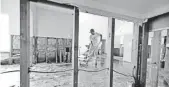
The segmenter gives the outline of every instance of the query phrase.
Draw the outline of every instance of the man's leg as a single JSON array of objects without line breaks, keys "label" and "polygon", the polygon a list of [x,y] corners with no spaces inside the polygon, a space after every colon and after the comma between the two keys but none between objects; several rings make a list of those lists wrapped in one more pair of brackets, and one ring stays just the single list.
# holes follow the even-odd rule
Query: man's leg
[{"label": "man's leg", "polygon": [[98,66],[97,61],[98,49],[96,49],[94,53],[94,58],[95,68],[97,68],[97,64]]}]

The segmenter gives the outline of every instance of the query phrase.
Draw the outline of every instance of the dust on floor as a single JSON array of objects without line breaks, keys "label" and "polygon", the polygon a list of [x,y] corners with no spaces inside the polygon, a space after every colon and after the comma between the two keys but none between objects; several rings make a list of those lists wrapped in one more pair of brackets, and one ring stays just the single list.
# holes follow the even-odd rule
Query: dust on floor
[{"label": "dust on floor", "polygon": [[[52,73],[30,73],[30,87],[72,87],[72,71],[66,71],[68,72]],[[107,78],[108,80],[108,75],[107,71],[109,70],[102,70],[104,71],[96,72],[91,72],[79,71],[79,87],[105,87],[106,81]],[[19,87],[20,81],[20,73],[18,72],[14,72],[16,73],[11,73],[3,74],[1,75],[0,86],[1,87]],[[31,66],[31,70],[42,71],[55,71],[71,69],[73,65],[69,64],[54,64],[56,63],[51,64],[41,63],[42,64],[37,64],[32,67]],[[113,73],[113,82],[114,87],[128,87],[129,83],[131,84],[133,82],[133,78],[131,77],[122,76],[122,75],[115,73]],[[115,62],[114,63],[114,68],[115,70],[125,74],[127,75],[131,75],[132,69],[131,65],[127,63],[122,63],[117,61]],[[5,66],[1,66],[1,70],[3,71],[14,70],[19,69],[19,65],[3,65]],[[101,69],[101,67],[96,69],[97,68],[91,67],[81,67],[79,66],[80,69],[84,69],[97,70]]]},{"label": "dust on floor", "polygon": [[[68,72],[50,73],[35,73],[31,72],[30,75],[30,87],[72,87],[72,71],[66,71]],[[109,70],[102,70],[104,71],[96,72],[91,72],[79,71],[78,81],[79,87],[105,87],[106,81],[108,79],[108,75],[107,71]],[[130,84],[134,82],[133,78],[128,75],[132,75],[132,71],[133,65],[130,63],[115,61],[114,62],[114,70],[127,75],[129,76],[124,76],[115,72],[113,74],[113,87],[129,87]],[[10,73],[0,74],[0,87],[19,87],[20,81],[20,73],[18,72],[14,72]],[[72,65],[70,64],[59,64],[51,63],[53,64],[39,63],[41,64],[37,64],[32,67],[31,66],[31,70],[35,71],[53,71],[51,72],[63,70],[72,69]],[[4,65],[0,67],[2,72],[14,70],[18,70],[20,66],[18,65]],[[83,67],[79,66],[79,69],[92,70],[98,70],[103,68],[105,67],[100,67],[96,69],[96,68],[88,66],[89,67]],[[159,87],[163,87],[163,80],[161,75],[159,78]],[[150,87],[150,82],[148,78],[147,81],[147,87]],[[149,66],[148,68],[150,68]]]}]

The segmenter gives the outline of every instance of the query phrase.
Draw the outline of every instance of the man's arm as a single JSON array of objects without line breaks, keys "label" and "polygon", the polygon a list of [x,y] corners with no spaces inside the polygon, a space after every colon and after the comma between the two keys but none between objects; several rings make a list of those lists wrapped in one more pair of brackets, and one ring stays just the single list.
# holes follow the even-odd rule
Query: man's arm
[{"label": "man's arm", "polygon": [[100,41],[102,41],[102,34],[100,34]]},{"label": "man's arm", "polygon": [[97,33],[100,38],[100,41],[102,41],[102,34],[98,33]]},{"label": "man's arm", "polygon": [[92,40],[90,35],[90,39],[89,37],[91,45],[93,45]]}]

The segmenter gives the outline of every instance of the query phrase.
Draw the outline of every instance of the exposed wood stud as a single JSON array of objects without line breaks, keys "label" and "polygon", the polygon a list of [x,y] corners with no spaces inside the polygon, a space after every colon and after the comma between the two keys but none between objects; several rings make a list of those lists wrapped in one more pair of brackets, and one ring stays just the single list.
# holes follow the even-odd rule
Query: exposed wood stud
[{"label": "exposed wood stud", "polygon": [[74,15],[74,21],[73,26],[74,24],[73,33],[73,40],[72,49],[73,47],[72,52],[72,57],[73,61],[72,62],[74,71],[73,69],[73,86],[71,87],[78,87],[78,48],[79,34],[79,10],[76,6],[74,9],[75,14]]},{"label": "exposed wood stud", "polygon": [[169,69],[169,29],[168,27],[167,34],[167,41],[166,45],[167,45],[166,51],[165,62],[165,71],[168,71]]},{"label": "exposed wood stud", "polygon": [[21,57],[20,62],[21,60],[20,65],[20,86],[23,87],[29,87],[29,74],[28,70],[30,59],[29,61],[30,57],[30,23],[29,25],[30,21],[29,23],[30,20],[29,15],[30,17],[29,10],[30,12],[29,0],[20,0],[20,30],[21,40],[20,39],[21,46]]},{"label": "exposed wood stud", "polygon": [[58,48],[57,43],[57,38],[55,38],[56,42],[55,47],[55,56],[56,62],[56,64],[58,59],[57,58],[58,55],[57,54],[57,46]]},{"label": "exposed wood stud", "polygon": [[66,58],[65,53],[66,55],[66,50],[65,52],[66,48],[65,50],[66,46],[66,39],[63,39],[63,52],[62,50],[63,54],[63,62],[65,62]]},{"label": "exposed wood stud", "polygon": [[114,53],[114,41],[115,27],[115,19],[113,18],[111,18],[111,22],[112,21],[110,26],[111,28],[111,45],[110,50],[111,48],[110,61],[110,69],[109,67],[110,71],[109,76],[110,77],[109,81],[110,79],[109,87],[113,87],[113,67]]},{"label": "exposed wood stud", "polygon": [[138,53],[138,49],[139,35],[139,24],[138,23],[134,23],[133,35],[132,44],[132,51],[131,55],[132,59],[131,62],[132,60],[132,65],[133,63],[135,67],[137,64]]},{"label": "exposed wood stud", "polygon": [[11,35],[11,45],[10,49],[11,47],[10,53],[10,57],[14,56],[13,55],[13,35]]},{"label": "exposed wood stud", "polygon": [[59,53],[60,63],[62,62],[62,53],[61,49],[59,49]]},{"label": "exposed wood stud", "polygon": [[74,7],[74,6],[66,4],[54,2],[49,0],[29,0],[29,1],[42,3],[43,4],[47,4],[48,5],[60,7],[68,9],[72,9],[73,11]]},{"label": "exposed wood stud", "polygon": [[147,23],[143,23],[142,36],[142,45],[141,60],[141,79],[139,80],[141,80],[140,84],[141,82],[141,87],[145,87],[146,83],[146,79],[147,69],[147,65],[148,51],[148,40],[149,34],[148,30],[149,32],[148,28],[148,24]]},{"label": "exposed wood stud", "polygon": [[106,50],[107,48],[106,53],[107,51],[106,67],[109,68],[108,74],[108,78],[109,79],[105,80],[105,87],[113,87],[113,62],[114,56],[113,58],[114,54],[113,56],[114,51],[113,53],[114,49],[114,41],[115,27],[115,19],[111,17],[108,19],[108,32],[107,41],[107,45]]},{"label": "exposed wood stud", "polygon": [[156,31],[155,30],[154,35],[152,39],[152,47],[151,48],[152,52],[151,59],[152,57],[151,62],[151,87],[158,87],[158,73],[160,60],[160,56],[161,44],[161,31]]},{"label": "exposed wood stud", "polygon": [[48,38],[49,37],[45,38],[45,58],[47,64],[48,62],[48,54],[47,56],[48,52]]},{"label": "exposed wood stud", "polygon": [[35,43],[34,47],[35,57],[35,63],[39,62],[38,61],[38,55],[37,51],[38,53],[37,41],[37,36],[35,36]]}]

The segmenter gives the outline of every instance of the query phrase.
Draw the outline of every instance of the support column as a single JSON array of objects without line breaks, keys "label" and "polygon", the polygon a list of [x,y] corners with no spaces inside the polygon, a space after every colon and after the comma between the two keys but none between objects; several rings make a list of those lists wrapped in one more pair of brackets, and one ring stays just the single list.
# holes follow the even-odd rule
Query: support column
[{"label": "support column", "polygon": [[73,47],[72,52],[72,58],[73,70],[74,68],[73,73],[73,83],[72,87],[78,87],[78,49],[79,35],[79,10],[76,6],[74,9],[74,21],[73,26],[74,24],[73,33],[73,40],[72,49]]},{"label": "support column", "polygon": [[151,75],[150,73],[151,77],[150,76],[151,80],[151,87],[158,87],[158,73],[160,66],[159,68],[160,62],[160,57],[161,43],[161,31],[156,31],[155,30],[154,35],[152,39],[152,44],[151,51],[152,49],[151,53],[152,51],[151,55],[151,59],[152,57],[151,62],[151,72],[150,70]]},{"label": "support column", "polygon": [[113,64],[114,54],[113,56],[114,52],[114,41],[115,27],[115,19],[110,17],[108,20],[108,36],[107,41],[106,54],[107,52],[106,66],[107,67],[109,68],[108,77],[107,81],[106,79],[105,82],[106,80],[105,84],[106,86],[104,87],[113,87]]},{"label": "support column", "polygon": [[[167,31],[167,35],[166,48],[166,52],[164,60],[165,60],[164,73],[163,72],[164,80],[165,82],[169,83],[168,80],[169,76],[168,78],[169,66],[169,28]],[[167,87],[167,85],[165,86]]]},{"label": "support column", "polygon": [[33,48],[34,50],[33,43],[33,11],[31,9],[31,4],[30,7],[30,13],[29,11],[30,15],[30,66],[32,66],[33,62]]},{"label": "support column", "polygon": [[11,43],[10,49],[11,47],[10,52],[10,57],[13,57],[13,36],[12,34],[10,40],[11,38],[10,42],[11,40],[10,45]]},{"label": "support column", "polygon": [[138,49],[139,35],[139,24],[138,23],[134,23],[133,36],[132,45],[132,49],[131,58],[132,56],[131,61],[134,66],[138,65],[137,64],[138,53]]},{"label": "support column", "polygon": [[166,50],[165,63],[165,69],[164,67],[165,71],[169,71],[169,28],[167,31],[167,37],[166,48],[167,46]]},{"label": "support column", "polygon": [[141,75],[140,73],[141,77],[140,79],[141,83],[140,81],[141,84],[141,87],[145,87],[146,83],[146,79],[147,69],[147,65],[148,51],[148,41],[149,35],[148,24],[147,23],[143,23],[142,27],[143,25],[142,32],[142,43],[141,58]]},{"label": "support column", "polygon": [[35,16],[37,16],[35,3],[30,2],[30,40],[31,38],[30,45],[30,50],[31,48],[30,53],[30,66],[31,66],[38,61],[36,61],[37,57],[36,54],[36,50],[37,46],[35,45],[36,43],[37,38],[36,37],[38,32],[37,31],[37,17]]},{"label": "support column", "polygon": [[30,60],[29,61],[30,55],[29,55],[30,53],[30,24],[29,20],[30,22],[29,14],[30,16],[29,11],[30,11],[29,8],[30,8],[29,4],[29,0],[20,0],[20,27],[21,43],[20,41],[21,45],[21,57],[20,62],[21,60],[20,65],[20,87],[29,87],[29,71],[28,73],[29,62]]}]

